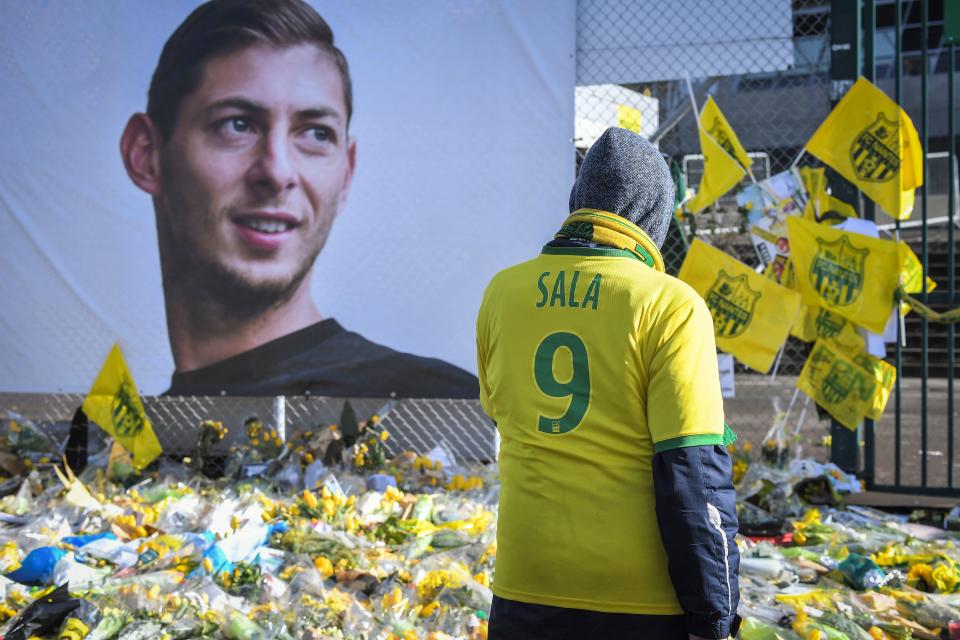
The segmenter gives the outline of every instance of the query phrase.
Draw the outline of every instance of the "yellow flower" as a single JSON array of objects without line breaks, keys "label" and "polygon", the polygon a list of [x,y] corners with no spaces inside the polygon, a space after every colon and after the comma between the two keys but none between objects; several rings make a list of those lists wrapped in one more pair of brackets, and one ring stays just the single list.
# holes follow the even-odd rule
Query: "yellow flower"
[{"label": "yellow flower", "polygon": [[392,608],[398,605],[403,601],[402,592],[399,587],[394,587],[394,589],[382,596],[381,601],[382,608],[387,609]]},{"label": "yellow flower", "polygon": [[316,509],[318,505],[318,500],[316,496],[308,490],[304,489],[302,493],[302,498],[304,503],[311,509]]},{"label": "yellow flower", "polygon": [[462,580],[455,574],[448,570],[435,570],[427,573],[421,580],[417,587],[419,597],[421,601],[426,600],[431,600],[437,596],[442,589],[446,587],[455,588],[462,586]]},{"label": "yellow flower", "polygon": [[360,524],[360,520],[356,514],[352,513],[348,513],[345,518],[345,522],[344,525],[346,530],[351,533],[355,533],[359,528]]},{"label": "yellow flower", "polygon": [[388,431],[384,430],[380,433],[379,437],[381,441],[386,442],[390,437],[390,435]]},{"label": "yellow flower", "polygon": [[308,452],[304,455],[304,461],[308,464],[310,464],[314,462],[314,457],[312,453]]},{"label": "yellow flower", "polygon": [[950,593],[954,591],[960,580],[954,567],[944,563],[941,563],[933,568],[932,576],[934,583],[939,591],[945,593]]},{"label": "yellow flower", "polygon": [[370,421],[373,425],[379,424],[380,420],[380,419],[379,415],[375,414],[371,416]]},{"label": "yellow flower", "polygon": [[949,593],[954,591],[960,581],[956,570],[951,563],[939,563],[934,566],[924,563],[917,563],[910,568],[907,578],[908,584],[915,585],[922,580],[928,588],[941,593]]},{"label": "yellow flower", "polygon": [[742,446],[742,449],[744,453],[751,453],[753,448],[752,443],[748,442],[750,441],[745,441]]},{"label": "yellow flower", "polygon": [[742,478],[750,466],[744,461],[737,461],[733,466],[733,471],[732,478],[734,483],[737,484]]},{"label": "yellow flower", "polygon": [[328,578],[334,573],[334,568],[330,560],[324,556],[317,556],[314,560],[314,565],[324,579]]},{"label": "yellow flower", "polygon": [[354,462],[355,466],[361,467],[364,465],[365,459],[363,453],[358,453],[354,458]]},{"label": "yellow flower", "polygon": [[425,605],[424,605],[420,612],[421,617],[428,617],[436,610],[439,605],[436,601],[433,601]]}]

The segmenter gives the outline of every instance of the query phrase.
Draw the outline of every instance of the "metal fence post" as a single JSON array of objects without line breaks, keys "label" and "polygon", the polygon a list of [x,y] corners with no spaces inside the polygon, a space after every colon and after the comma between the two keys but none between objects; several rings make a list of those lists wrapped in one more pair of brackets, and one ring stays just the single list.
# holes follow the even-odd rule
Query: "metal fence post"
[{"label": "metal fence post", "polygon": [[[861,0],[831,0],[830,29],[831,54],[830,75],[833,86],[831,98],[832,106],[837,103],[860,74],[861,30]],[[846,472],[859,473],[860,463],[858,433],[849,430],[835,420],[831,420],[831,460]],[[828,179],[834,192],[842,200],[856,202],[860,194],[853,185],[832,170],[827,170]]]},{"label": "metal fence post", "polygon": [[286,400],[285,396],[275,396],[273,403],[273,410],[274,424],[279,437],[282,442],[286,443]]}]

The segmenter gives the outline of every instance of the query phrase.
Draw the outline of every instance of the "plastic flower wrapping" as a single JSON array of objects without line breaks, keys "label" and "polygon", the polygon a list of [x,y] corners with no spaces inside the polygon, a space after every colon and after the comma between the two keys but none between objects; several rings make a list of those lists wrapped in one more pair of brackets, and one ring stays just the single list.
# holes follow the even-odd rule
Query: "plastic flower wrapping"
[{"label": "plastic flower wrapping", "polygon": [[[0,421],[4,457],[0,457],[0,636],[6,639],[59,638],[66,640],[225,638],[231,640],[412,639],[485,638],[492,594],[498,490],[496,465],[458,461],[442,442],[430,451],[387,456],[384,444],[391,438],[376,415],[361,423],[345,409],[345,420],[283,438],[255,417],[236,427],[246,440],[226,453],[220,443],[231,428],[215,421],[203,421],[188,457],[165,457],[139,473],[111,443],[92,456],[79,476],[62,463],[58,443],[41,426],[18,420]],[[912,522],[910,516],[839,504],[844,494],[859,491],[859,481],[833,466],[742,442],[730,446],[738,492],[742,639],[866,640],[960,637],[960,550],[953,530],[958,513],[947,514],[934,526]]]}]

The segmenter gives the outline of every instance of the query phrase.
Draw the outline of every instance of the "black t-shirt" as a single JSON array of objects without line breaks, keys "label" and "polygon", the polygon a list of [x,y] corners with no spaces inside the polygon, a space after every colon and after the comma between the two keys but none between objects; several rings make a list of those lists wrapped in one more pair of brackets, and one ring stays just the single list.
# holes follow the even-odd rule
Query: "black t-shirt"
[{"label": "black t-shirt", "polygon": [[252,396],[287,395],[315,395],[337,397],[478,398],[480,384],[473,374],[441,360],[402,353],[370,341],[358,334],[346,330],[335,320],[327,319],[237,355],[202,368],[173,374],[171,386],[165,395],[229,395]]}]

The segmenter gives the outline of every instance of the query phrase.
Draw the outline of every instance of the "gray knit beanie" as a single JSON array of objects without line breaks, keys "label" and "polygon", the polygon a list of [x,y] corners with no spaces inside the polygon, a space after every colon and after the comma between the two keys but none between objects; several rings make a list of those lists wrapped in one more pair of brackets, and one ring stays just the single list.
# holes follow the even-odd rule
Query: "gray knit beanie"
[{"label": "gray knit beanie", "polygon": [[657,149],[648,140],[629,130],[611,127],[604,132],[591,147],[583,161],[570,195],[570,212],[583,208],[599,209],[624,217],[643,229],[660,248],[666,236],[673,211],[675,188],[668,166]]}]

